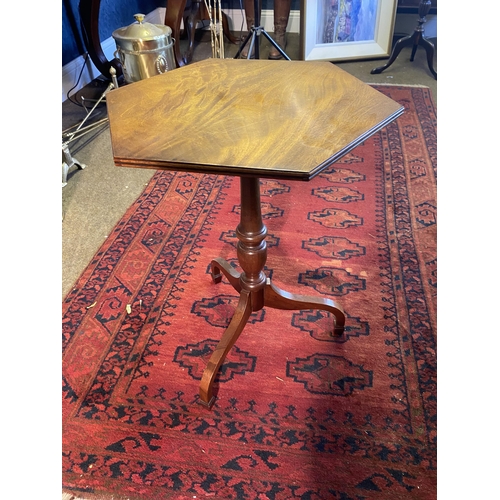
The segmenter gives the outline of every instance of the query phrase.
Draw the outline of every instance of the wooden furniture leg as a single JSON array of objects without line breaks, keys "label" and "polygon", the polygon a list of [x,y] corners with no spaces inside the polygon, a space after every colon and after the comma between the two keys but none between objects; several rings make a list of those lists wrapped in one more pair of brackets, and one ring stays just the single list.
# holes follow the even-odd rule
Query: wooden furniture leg
[{"label": "wooden furniture leg", "polygon": [[[420,41],[420,45],[422,45],[426,51],[428,66],[431,73],[437,81],[437,73],[434,68],[433,66],[434,58],[434,53],[435,49],[433,44],[427,39],[422,36],[421,40]],[[413,61],[413,59],[410,60]]]},{"label": "wooden furniture leg", "polygon": [[237,292],[241,291],[240,275],[228,262],[221,258],[217,258],[212,260],[211,265],[212,278],[215,283],[220,283],[222,279],[222,275],[225,275],[228,280],[233,287]]},{"label": "wooden furniture leg", "polygon": [[338,336],[343,335],[345,323],[345,315],[342,308],[334,301],[326,298],[292,294],[288,292],[281,290],[268,279],[266,285],[264,292],[264,305],[277,309],[288,310],[293,310],[316,309],[325,310],[331,312],[334,316],[335,320],[333,332],[333,336]]},{"label": "wooden furniture leg", "polygon": [[234,44],[238,44],[240,41],[240,37],[237,37],[232,34],[229,27],[229,23],[227,15],[223,12],[222,13],[222,24],[224,36],[226,36],[229,41]]},{"label": "wooden furniture leg", "polygon": [[178,67],[185,65],[187,63],[180,51],[180,43],[181,23],[186,5],[186,0],[169,0],[167,3],[164,24],[168,26],[172,29],[172,36],[175,40],[173,47],[175,59]]},{"label": "wooden furniture leg", "polygon": [[[197,22],[210,19],[204,1],[194,0],[191,4],[189,15],[184,17],[184,24],[188,41],[188,46],[186,51],[182,57],[184,63],[186,64],[192,61],[196,29]],[[229,23],[227,15],[222,11],[222,27],[224,35],[231,43],[236,44],[240,41],[238,37],[233,36],[229,28]],[[180,23],[179,25],[179,35],[180,33]]]},{"label": "wooden furniture leg", "polygon": [[215,400],[213,393],[213,384],[216,376],[226,356],[238,338],[247,322],[252,310],[251,297],[250,293],[246,291],[242,291],[238,305],[229,325],[215,349],[203,373],[199,391],[202,404],[210,408],[213,404]]},{"label": "wooden furniture leg", "polygon": [[429,40],[424,37],[424,28],[423,26],[426,21],[426,16],[430,9],[431,5],[431,0],[422,0],[419,5],[419,17],[418,24],[412,35],[399,39],[396,43],[389,59],[385,65],[375,68],[371,72],[371,74],[379,74],[390,66],[396,59],[401,51],[405,47],[412,46],[410,61],[413,62],[416,51],[419,45],[423,46],[426,51],[428,66],[431,73],[437,80],[437,74],[433,66],[434,52],[435,49],[433,44]]},{"label": "wooden furniture leg", "polygon": [[123,74],[122,66],[118,58],[114,58],[109,61],[103,51],[101,45],[99,33],[99,15],[101,0],[80,0],[79,5],[79,10],[82,26],[82,31],[84,42],[91,60],[104,77],[111,80],[110,71],[112,67],[116,70],[116,77],[120,78]]},{"label": "wooden furniture leg", "polygon": [[238,239],[237,252],[239,262],[243,271],[240,275],[228,262],[221,258],[214,259],[211,263],[212,277],[215,283],[219,283],[224,275],[240,295],[239,302],[233,317],[211,357],[203,374],[199,391],[201,403],[209,408],[213,405],[215,399],[213,387],[216,376],[225,358],[244,328],[251,313],[260,310],[265,306],[286,310],[319,309],[331,312],[335,319],[332,335],[342,335],[344,331],[345,315],[341,307],[331,299],[292,294],[282,290],[272,284],[263,271],[267,256],[267,249],[265,239],[267,231],[262,219],[260,200],[260,183],[257,177],[240,177],[241,209],[240,222],[236,230]]},{"label": "wooden furniture leg", "polygon": [[187,63],[191,62],[193,54],[195,37],[197,20],[201,20],[201,14],[200,10],[201,6],[201,2],[197,1],[191,1],[191,9],[189,14],[184,20],[184,25],[188,41],[188,48],[184,54],[184,58]]}]

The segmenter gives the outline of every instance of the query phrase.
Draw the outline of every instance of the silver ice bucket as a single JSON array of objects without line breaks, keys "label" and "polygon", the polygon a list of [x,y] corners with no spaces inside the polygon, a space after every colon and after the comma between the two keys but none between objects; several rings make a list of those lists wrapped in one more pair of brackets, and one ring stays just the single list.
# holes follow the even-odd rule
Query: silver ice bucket
[{"label": "silver ice bucket", "polygon": [[115,55],[121,61],[125,81],[131,83],[157,75],[176,68],[174,57],[172,32],[171,28],[165,25],[160,25],[144,22],[144,14],[134,14],[136,22],[128,26],[115,30],[112,34],[117,47]]}]

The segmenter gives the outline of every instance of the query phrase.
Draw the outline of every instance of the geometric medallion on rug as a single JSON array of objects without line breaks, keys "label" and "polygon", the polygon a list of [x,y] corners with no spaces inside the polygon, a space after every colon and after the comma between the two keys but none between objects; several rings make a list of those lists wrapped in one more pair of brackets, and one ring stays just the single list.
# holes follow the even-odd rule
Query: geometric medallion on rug
[{"label": "geometric medallion on rug", "polygon": [[290,311],[265,308],[252,314],[214,381],[218,399],[210,410],[198,403],[199,384],[204,368],[238,305],[238,294],[225,278],[216,285],[210,275],[210,260],[220,256],[237,267],[236,244],[240,210],[239,177],[158,171],[136,202],[129,208],[63,301],[63,431],[62,442],[63,490],[81,498],[134,499],[431,499],[436,498],[436,271],[436,111],[427,87],[373,86],[405,107],[405,113],[309,182],[261,180],[262,217],[268,231],[266,273],[277,286],[292,293],[332,298],[346,313],[345,331],[341,337],[332,337],[333,315],[321,310]]}]

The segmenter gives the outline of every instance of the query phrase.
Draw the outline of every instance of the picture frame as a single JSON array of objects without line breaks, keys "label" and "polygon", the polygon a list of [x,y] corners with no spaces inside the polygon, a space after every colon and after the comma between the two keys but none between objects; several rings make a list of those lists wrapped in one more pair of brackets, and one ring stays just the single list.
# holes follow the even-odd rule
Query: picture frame
[{"label": "picture frame", "polygon": [[389,57],[391,51],[397,5],[397,0],[301,0],[301,21],[300,36],[301,60],[307,60],[342,61],[366,59],[373,59]]}]

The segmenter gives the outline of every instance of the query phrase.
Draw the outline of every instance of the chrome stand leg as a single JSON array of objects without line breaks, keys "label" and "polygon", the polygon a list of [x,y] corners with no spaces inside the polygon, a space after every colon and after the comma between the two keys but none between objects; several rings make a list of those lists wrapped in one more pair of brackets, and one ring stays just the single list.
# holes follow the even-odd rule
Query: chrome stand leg
[{"label": "chrome stand leg", "polygon": [[63,138],[66,138],[66,141],[62,143],[62,188],[67,184],[67,175],[70,168],[75,165],[80,169],[84,169],[87,165],[82,164],[72,157],[68,147],[69,143],[96,129],[103,124],[108,122],[108,118],[105,118],[93,124],[83,127],[87,120],[96,108],[105,97],[107,93],[117,86],[116,72],[113,67],[110,71],[114,83],[110,83],[101,96],[74,132],[70,133],[63,133]]},{"label": "chrome stand leg", "polygon": [[83,169],[87,166],[72,157],[67,144],[63,143],[62,146],[62,187],[66,186],[67,182],[67,175],[70,168],[76,165],[79,169]]}]

